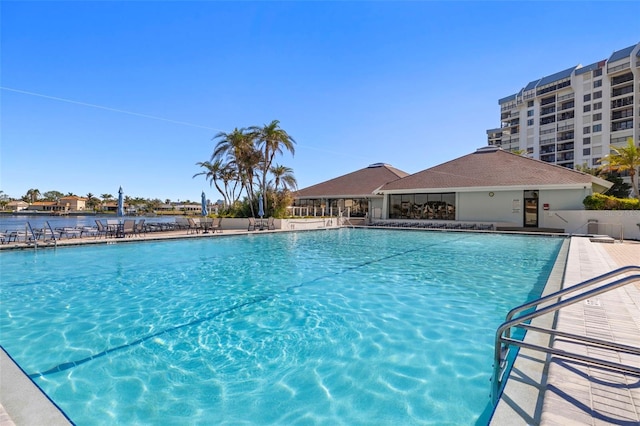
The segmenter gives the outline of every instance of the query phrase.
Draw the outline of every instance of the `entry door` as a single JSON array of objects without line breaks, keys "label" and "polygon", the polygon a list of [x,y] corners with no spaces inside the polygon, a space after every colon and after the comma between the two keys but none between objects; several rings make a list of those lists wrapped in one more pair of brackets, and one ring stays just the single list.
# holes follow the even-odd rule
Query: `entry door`
[{"label": "entry door", "polygon": [[524,227],[538,227],[538,190],[534,191],[524,191]]}]

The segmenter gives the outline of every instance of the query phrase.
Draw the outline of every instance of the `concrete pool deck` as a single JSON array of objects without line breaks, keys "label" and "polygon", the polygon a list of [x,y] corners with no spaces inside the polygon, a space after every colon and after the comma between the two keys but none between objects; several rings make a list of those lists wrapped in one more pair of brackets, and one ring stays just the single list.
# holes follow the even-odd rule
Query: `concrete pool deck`
[{"label": "concrete pool deck", "polygon": [[[640,377],[619,373],[558,357],[549,357],[539,352],[522,349],[491,421],[491,425],[541,425],[545,426],[586,425],[640,425]],[[594,337],[640,348],[640,283],[633,283],[560,310],[555,321],[555,329],[581,335]],[[640,265],[640,243],[631,241],[617,244],[593,243],[588,238],[572,237],[564,274],[564,287],[569,287],[622,266]],[[559,339],[553,346],[629,365],[640,366],[640,357],[592,348],[571,346]],[[549,340],[543,338],[534,343],[547,345]]]},{"label": "concrete pool deck", "polygon": [[[520,385],[514,394],[506,389],[490,424],[497,425],[541,424],[546,426],[569,425],[637,424],[640,420],[640,378],[610,373],[557,358],[550,363],[533,358],[529,361],[540,371],[541,378],[537,381],[524,370],[518,370],[509,382]],[[4,351],[0,351],[0,425],[71,424],[58,409],[22,371]],[[640,282],[599,296],[599,306],[578,306],[584,312],[575,325],[570,320],[559,317],[557,326],[575,333],[580,333],[575,327],[604,330],[617,342],[640,347]],[[560,280],[564,277],[565,285],[572,285],[622,266],[640,264],[640,242],[629,241],[615,244],[594,243],[583,237],[571,237],[566,266],[555,272]],[[88,244],[109,244],[134,241],[213,237],[243,234],[255,234],[281,231],[263,231],[225,230],[224,233],[186,235],[185,231],[153,233],[146,236],[123,239],[74,238],[58,242],[58,246]],[[622,358],[625,362],[640,363],[637,358]],[[14,249],[29,247],[22,244],[11,245]]]}]

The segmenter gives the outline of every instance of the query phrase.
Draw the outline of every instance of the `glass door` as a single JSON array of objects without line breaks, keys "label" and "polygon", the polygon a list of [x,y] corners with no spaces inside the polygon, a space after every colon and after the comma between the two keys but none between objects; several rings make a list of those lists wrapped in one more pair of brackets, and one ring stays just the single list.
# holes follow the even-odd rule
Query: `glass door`
[{"label": "glass door", "polygon": [[524,227],[538,227],[538,190],[532,191],[524,191]]}]

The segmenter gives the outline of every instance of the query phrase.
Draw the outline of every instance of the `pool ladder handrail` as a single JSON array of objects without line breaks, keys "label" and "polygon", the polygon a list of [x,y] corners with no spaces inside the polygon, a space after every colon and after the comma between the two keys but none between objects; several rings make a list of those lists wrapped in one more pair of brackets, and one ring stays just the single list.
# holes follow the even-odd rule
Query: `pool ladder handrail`
[{"label": "pool ladder handrail", "polygon": [[[513,309],[507,314],[505,322],[499,326],[496,332],[491,396],[493,405],[497,404],[502,386],[504,373],[507,371],[509,346],[534,350],[616,370],[640,376],[640,368],[556,349],[548,346],[540,346],[511,338],[511,329],[514,327],[575,340],[572,343],[586,343],[608,349],[616,350],[640,356],[640,347],[630,346],[546,328],[533,326],[525,322],[595,296],[640,280],[640,266],[625,266],[519,306]],[[622,275],[634,273],[590,290],[585,290],[587,288]],[[563,296],[569,295],[581,290],[586,292],[562,300],[558,300]],[[532,312],[516,316],[526,310],[534,307]],[[550,301],[554,302],[541,308],[538,306]]]}]

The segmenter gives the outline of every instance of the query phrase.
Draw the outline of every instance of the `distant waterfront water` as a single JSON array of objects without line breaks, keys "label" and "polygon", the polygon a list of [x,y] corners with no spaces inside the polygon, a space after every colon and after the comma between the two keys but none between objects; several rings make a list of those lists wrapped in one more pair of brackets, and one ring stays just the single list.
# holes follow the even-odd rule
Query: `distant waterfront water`
[{"label": "distant waterfront water", "polygon": [[[72,227],[95,226],[95,220],[99,220],[104,221],[108,219],[119,219],[114,215],[68,215],[62,216],[41,214],[11,215],[0,215],[0,232],[18,230],[24,230],[28,221],[33,228],[41,228],[46,226],[47,220],[53,228],[66,227]],[[175,221],[175,216],[155,216],[151,217],[139,216],[134,217],[126,217],[137,220],[144,219],[149,222],[171,222]]]}]

